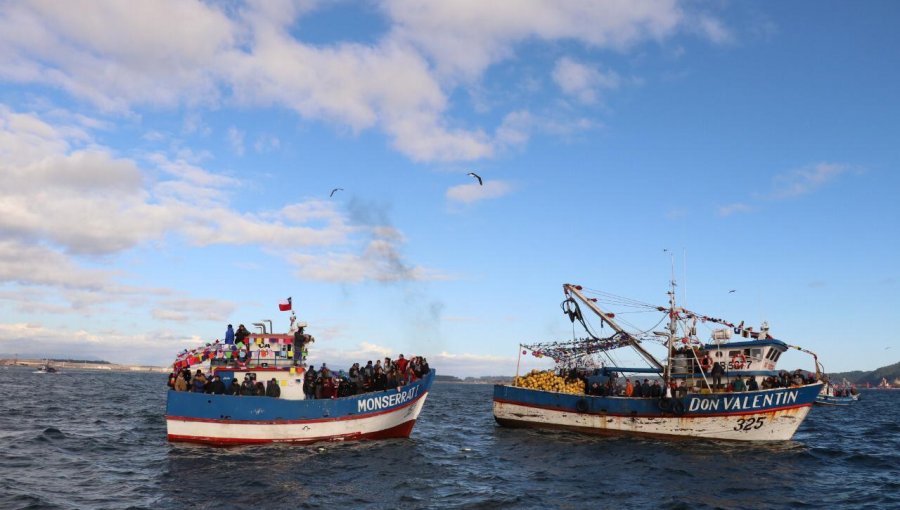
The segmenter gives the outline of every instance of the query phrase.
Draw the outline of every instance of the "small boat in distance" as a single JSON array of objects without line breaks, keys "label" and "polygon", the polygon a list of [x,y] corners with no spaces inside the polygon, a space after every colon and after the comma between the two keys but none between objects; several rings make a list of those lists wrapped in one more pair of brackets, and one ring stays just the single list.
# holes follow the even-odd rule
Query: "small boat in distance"
[{"label": "small boat in distance", "polygon": [[42,364],[37,370],[32,372],[37,374],[50,373],[56,373],[59,371],[49,363],[51,362],[45,359]]},{"label": "small boat in distance", "polygon": [[881,382],[878,385],[876,389],[887,390],[896,389],[887,381],[886,377],[883,377]]},{"label": "small boat in distance", "polygon": [[[384,385],[389,379],[377,379],[379,371],[370,379],[367,367],[358,372],[358,385],[352,381],[354,375],[343,377],[324,366],[319,371],[318,380],[323,384],[313,396],[309,380],[314,370],[303,362],[302,349],[294,343],[296,338],[307,344],[315,340],[303,333],[304,323],[296,323],[292,316],[292,333],[278,334],[267,331],[264,323],[254,324],[262,329],[262,333],[250,333],[232,343],[212,343],[181,354],[174,364],[166,406],[167,437],[169,441],[201,443],[218,446],[280,442],[297,443],[398,438],[409,438],[436,375],[422,358],[406,360],[400,355],[395,364],[402,368],[404,375],[396,380],[396,385]],[[214,383],[195,385],[193,391],[176,391],[185,370],[189,373],[201,366]],[[265,391],[252,393],[253,384],[257,379],[266,385]],[[241,391],[250,380],[250,392]]]},{"label": "small boat in distance", "polygon": [[[667,308],[564,283],[563,313],[583,326],[589,337],[563,341],[520,345],[520,352],[554,359],[557,373],[535,373],[516,378],[512,384],[494,386],[493,415],[500,426],[562,429],[594,434],[624,434],[752,441],[789,440],[806,417],[822,387],[821,366],[814,353],[771,337],[766,324],[758,331],[676,306],[673,280]],[[668,319],[666,331],[643,330],[627,331],[616,320],[616,314],[598,306],[602,302],[636,311],[661,314],[657,325]],[[775,370],[779,357],[791,347],[812,355],[816,372]],[[631,347],[649,367],[624,367],[614,363],[609,351]],[[602,338],[581,311],[583,304],[614,332]],[[667,358],[661,362],[644,347],[655,340],[666,346]],[[712,324],[726,327],[711,331],[711,342],[698,340],[697,327]],[[732,332],[743,338],[732,341]]]},{"label": "small boat in distance", "polygon": [[820,393],[817,397],[815,404],[819,405],[842,406],[849,405],[859,400],[860,395],[856,387],[849,382],[845,377],[840,384],[835,385],[829,382],[825,383]]}]

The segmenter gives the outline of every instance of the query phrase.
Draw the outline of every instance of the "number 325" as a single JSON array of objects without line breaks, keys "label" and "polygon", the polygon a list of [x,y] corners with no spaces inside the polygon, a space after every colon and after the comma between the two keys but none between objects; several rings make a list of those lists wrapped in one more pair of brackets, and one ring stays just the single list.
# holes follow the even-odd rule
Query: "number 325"
[{"label": "number 325", "polygon": [[748,431],[754,429],[760,429],[765,423],[765,419],[764,415],[759,417],[752,417],[748,419],[742,418],[738,420],[736,425],[733,430],[738,431]]}]

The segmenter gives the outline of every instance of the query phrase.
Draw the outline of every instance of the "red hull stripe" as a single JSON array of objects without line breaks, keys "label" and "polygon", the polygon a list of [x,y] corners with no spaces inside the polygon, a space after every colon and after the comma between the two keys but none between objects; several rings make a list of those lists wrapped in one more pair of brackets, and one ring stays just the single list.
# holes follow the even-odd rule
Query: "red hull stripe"
[{"label": "red hull stripe", "polygon": [[312,438],[261,439],[229,438],[178,435],[168,434],[167,438],[171,442],[185,442],[205,444],[219,446],[241,445],[246,444],[283,443],[308,444],[313,443],[331,441],[375,440],[397,438],[408,438],[417,420],[411,420],[393,427],[378,431],[366,433],[359,433],[331,436],[324,436]]},{"label": "red hull stripe", "polygon": [[[504,399],[495,398],[494,402],[548,410],[553,411],[574,413],[628,418],[632,417],[649,418],[653,418],[668,417],[664,414],[639,414],[603,413],[589,412],[581,413],[574,409],[570,409],[539,405]],[[810,403],[755,410],[715,413],[693,414],[689,412],[677,418],[699,418],[742,415],[755,414],[761,414],[778,411],[808,407],[812,406],[812,401]],[[673,413],[672,417],[676,417]]]},{"label": "red hull stripe", "polygon": [[414,399],[399,406],[389,409],[362,414],[320,418],[312,419],[290,420],[238,420],[220,419],[202,418],[166,415],[166,420],[173,420],[191,422],[200,422],[232,424],[271,425],[294,424],[329,422],[364,419],[394,412],[404,409],[414,404],[420,399],[428,395],[428,391]]}]

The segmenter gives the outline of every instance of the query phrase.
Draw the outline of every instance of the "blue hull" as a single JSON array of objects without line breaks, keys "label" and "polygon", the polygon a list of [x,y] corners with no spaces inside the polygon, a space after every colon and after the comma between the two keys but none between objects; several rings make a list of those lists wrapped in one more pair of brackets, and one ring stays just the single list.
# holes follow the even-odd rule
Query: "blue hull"
[{"label": "blue hull", "polygon": [[688,394],[685,398],[663,400],[651,398],[606,397],[558,393],[501,385],[494,386],[494,419],[502,426],[564,429],[595,434],[618,433],[661,436],[675,436],[749,441],[784,440],[791,438],[808,413],[822,386],[821,382],[805,386],[745,392],[705,394]]},{"label": "blue hull", "polygon": [[310,442],[334,440],[408,437],[433,382],[436,371],[432,370],[425,377],[405,386],[381,392],[374,392],[334,399],[293,400],[260,396],[237,396],[168,391],[166,416],[169,440],[217,444],[243,444],[269,442]]}]

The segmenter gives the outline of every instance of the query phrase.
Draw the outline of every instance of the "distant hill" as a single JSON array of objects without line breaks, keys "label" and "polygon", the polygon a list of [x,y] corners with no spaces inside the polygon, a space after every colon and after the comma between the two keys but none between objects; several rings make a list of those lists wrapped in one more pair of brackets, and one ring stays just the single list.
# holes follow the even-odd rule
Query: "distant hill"
[{"label": "distant hill", "polygon": [[869,384],[874,386],[880,383],[883,378],[896,387],[900,387],[900,362],[870,371],[854,371],[839,373],[829,373],[828,375],[831,381],[840,381],[843,377],[852,383],[859,386]]}]

